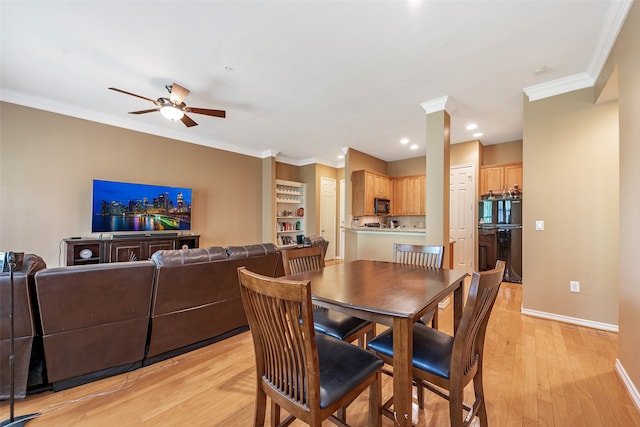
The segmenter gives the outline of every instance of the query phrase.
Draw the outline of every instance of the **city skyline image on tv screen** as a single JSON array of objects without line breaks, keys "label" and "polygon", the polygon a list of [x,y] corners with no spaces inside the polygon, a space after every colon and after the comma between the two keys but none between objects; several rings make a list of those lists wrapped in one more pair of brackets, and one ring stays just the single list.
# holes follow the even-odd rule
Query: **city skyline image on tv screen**
[{"label": "city skyline image on tv screen", "polygon": [[168,231],[191,230],[192,189],[187,188],[98,180],[93,180],[92,232],[96,233],[105,232],[131,232]]}]

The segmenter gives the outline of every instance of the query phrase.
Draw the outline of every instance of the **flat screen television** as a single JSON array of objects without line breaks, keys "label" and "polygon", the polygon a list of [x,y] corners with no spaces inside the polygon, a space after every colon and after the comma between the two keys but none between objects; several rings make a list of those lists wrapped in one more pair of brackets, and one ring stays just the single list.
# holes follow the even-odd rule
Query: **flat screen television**
[{"label": "flat screen television", "polygon": [[191,229],[192,192],[191,188],[185,188],[153,185],[99,180],[93,180],[92,233],[170,231]]}]

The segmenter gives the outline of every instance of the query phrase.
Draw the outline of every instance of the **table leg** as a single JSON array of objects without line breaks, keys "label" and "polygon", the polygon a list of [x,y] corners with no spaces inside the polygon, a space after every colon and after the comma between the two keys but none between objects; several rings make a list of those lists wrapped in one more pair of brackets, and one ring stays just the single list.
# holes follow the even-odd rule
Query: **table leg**
[{"label": "table leg", "polygon": [[459,282],[459,286],[455,289],[454,294],[454,311],[453,315],[454,329],[454,335],[456,331],[457,332],[459,325],[461,321],[463,311],[464,289],[464,278]]},{"label": "table leg", "polygon": [[411,412],[412,386],[412,349],[413,345],[412,340],[412,326],[408,319],[404,318],[394,318],[393,323],[394,335],[393,348],[393,387],[395,424],[399,426],[411,426],[411,422],[412,416]]}]

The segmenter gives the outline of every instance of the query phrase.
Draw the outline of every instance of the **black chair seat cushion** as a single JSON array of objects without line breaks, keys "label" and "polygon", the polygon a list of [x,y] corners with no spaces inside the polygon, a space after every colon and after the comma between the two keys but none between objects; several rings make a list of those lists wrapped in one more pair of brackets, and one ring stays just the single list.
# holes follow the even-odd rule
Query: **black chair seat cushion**
[{"label": "black chair seat cushion", "polygon": [[435,315],[435,309],[429,311],[418,320],[418,324],[419,323],[426,325],[430,324],[434,315]]},{"label": "black chair seat cushion", "polygon": [[316,340],[318,352],[320,376],[320,407],[325,408],[332,404],[370,376],[374,372],[382,367],[385,362],[373,353],[330,336],[322,334],[316,334]]},{"label": "black chair seat cushion", "polygon": [[314,326],[316,331],[333,337],[342,340],[370,323],[369,321],[324,308],[316,308],[313,313],[314,319]]},{"label": "black chair seat cushion", "polygon": [[[413,367],[446,379],[450,379],[450,372],[451,358],[454,340],[451,336],[432,328],[419,323],[415,323],[413,329],[413,354],[412,361]],[[368,343],[368,348],[378,353],[391,358],[393,357],[393,329],[389,328]]]}]

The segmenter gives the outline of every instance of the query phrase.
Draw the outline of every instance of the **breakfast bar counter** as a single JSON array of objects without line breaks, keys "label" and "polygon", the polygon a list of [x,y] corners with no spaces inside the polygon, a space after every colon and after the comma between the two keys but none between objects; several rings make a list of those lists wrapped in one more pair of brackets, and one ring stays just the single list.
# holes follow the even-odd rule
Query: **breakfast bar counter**
[{"label": "breakfast bar counter", "polygon": [[423,245],[426,243],[426,234],[425,229],[413,228],[383,228],[355,227],[345,227],[345,261],[350,261],[362,259],[381,261],[393,261],[393,243],[403,243]]}]

